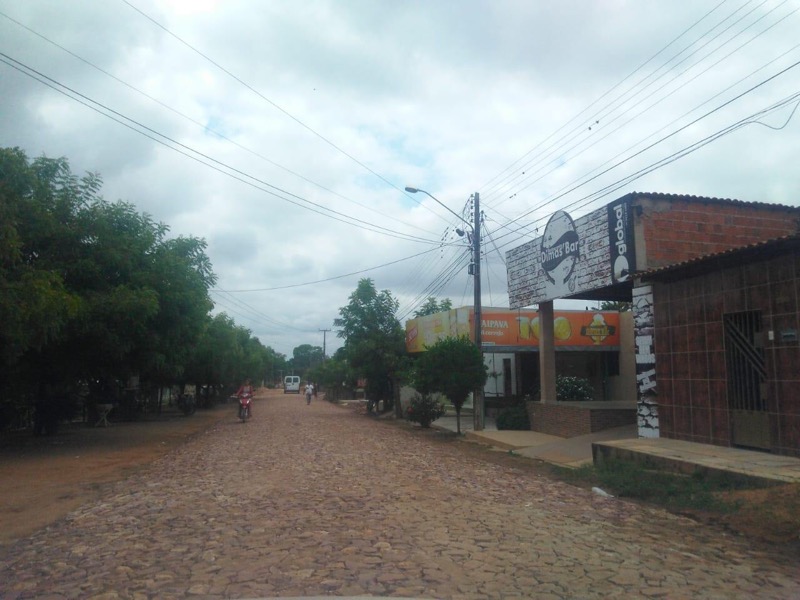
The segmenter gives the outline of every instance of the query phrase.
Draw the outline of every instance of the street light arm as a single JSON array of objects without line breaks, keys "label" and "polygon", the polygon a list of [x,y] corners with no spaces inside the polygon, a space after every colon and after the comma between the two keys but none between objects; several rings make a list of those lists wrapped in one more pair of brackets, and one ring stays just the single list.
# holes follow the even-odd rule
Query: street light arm
[{"label": "street light arm", "polygon": [[472,229],[473,225],[467,221],[461,216],[456,213],[440,201],[434,196],[428,192],[424,190],[408,186],[406,186],[404,191],[411,193],[416,193],[420,192],[425,194],[431,198],[441,206],[456,217],[465,224]]}]

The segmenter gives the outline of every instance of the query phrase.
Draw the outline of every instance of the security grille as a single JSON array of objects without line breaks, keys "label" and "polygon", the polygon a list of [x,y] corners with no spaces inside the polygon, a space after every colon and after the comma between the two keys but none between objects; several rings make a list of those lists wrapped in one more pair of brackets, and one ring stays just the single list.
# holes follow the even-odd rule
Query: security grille
[{"label": "security grille", "polygon": [[763,346],[763,335],[760,312],[751,311],[724,315],[725,344],[728,375],[728,386],[729,404],[732,420],[732,440],[735,445],[762,448],[770,448],[766,390],[766,369]]}]

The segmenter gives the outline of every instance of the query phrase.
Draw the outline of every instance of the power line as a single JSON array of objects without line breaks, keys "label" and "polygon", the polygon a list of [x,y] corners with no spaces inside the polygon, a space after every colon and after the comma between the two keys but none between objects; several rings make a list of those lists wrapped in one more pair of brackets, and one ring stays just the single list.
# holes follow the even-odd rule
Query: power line
[{"label": "power line", "polygon": [[222,133],[198,121],[107,71],[95,64],[4,13],[0,10],[0,15],[22,28],[87,65],[144,97],[168,110],[208,132],[213,134],[258,158],[290,174],[325,191],[365,209],[403,224],[411,228],[433,234],[433,233],[418,226],[407,223],[393,216],[388,215],[367,204],[359,202],[332,190],[315,181],[276,162],[256,151],[228,137]]},{"label": "power line", "polygon": [[726,2],[726,0],[722,0],[713,8],[657,52],[637,67],[620,81],[614,85],[596,99],[584,109],[552,133],[546,138],[483,185],[485,195],[491,195],[492,191],[491,183],[513,168],[541,146],[572,123],[633,76],[699,24]]},{"label": "power line", "polygon": [[198,49],[177,35],[153,18],[135,6],[127,0],[120,0],[182,44],[209,62],[236,81],[308,131],[388,185],[441,219],[442,217],[421,202],[353,156],[308,125],[293,115],[226,68]]},{"label": "power line", "polygon": [[[698,43],[706,34],[711,32],[732,17],[745,6],[742,6],[722,21],[709,30],[700,38],[679,52],[642,80],[633,87],[618,96],[612,102],[601,109],[601,112],[594,116],[597,120],[593,125],[602,121],[602,126],[588,128],[598,131],[608,127],[612,123],[622,117],[625,113],[619,115],[610,121],[607,121],[607,117],[612,113],[608,109],[614,105],[614,103],[628,95],[637,87],[642,83],[646,81],[671,62],[672,62],[692,46]],[[796,12],[797,9],[791,12],[759,33],[730,53],[690,80],[684,83],[669,94],[654,102],[640,113],[612,131],[582,150],[572,158],[578,156],[601,141],[631,122],[637,117],[643,114],[673,94],[687,85],[692,81],[718,64],[752,41]],[[495,204],[495,208],[520,192],[526,189],[543,178],[548,174],[553,172],[559,165],[552,168],[536,179],[530,180],[535,174],[545,169],[547,165],[543,164],[540,168],[531,172],[531,170],[537,163],[543,163],[546,157],[542,157],[539,161],[528,163],[523,174],[528,182],[525,186],[519,189],[511,196]],[[672,78],[667,84],[662,85],[662,89],[670,83],[678,79],[689,70],[694,67],[737,37],[776,10],[789,0],[784,0],[784,2],[767,12],[723,44],[714,50],[708,55]],[[696,50],[680,61],[675,66],[679,65],[727,31],[746,17],[753,13],[757,9],[753,9],[742,17],[719,33]],[[664,76],[663,74],[643,88],[639,89],[634,95],[629,97],[627,101],[638,96]],[[577,134],[571,138],[564,141],[556,148],[549,153],[550,156],[557,151],[562,149],[564,145],[577,137]],[[570,152],[585,143],[588,140],[584,138],[565,151]],[[519,179],[522,176],[518,174],[511,181]],[[585,129],[581,129],[578,134],[585,133]],[[762,2],[759,7],[766,3]],[[553,148],[554,144],[548,148]],[[602,111],[606,111],[605,115]]]},{"label": "power line", "polygon": [[[376,233],[403,240],[433,244],[438,243],[433,240],[402,234],[381,226],[373,224],[326,207],[280,188],[209,156],[175,140],[63,84],[0,51],[0,56],[6,59],[0,61],[29,77],[108,118],[170,149],[234,179],[299,207],[343,223]],[[197,155],[194,156],[153,136],[158,136]],[[271,190],[276,190],[309,205],[305,206]],[[320,211],[326,211],[350,220],[348,221]],[[203,157],[215,164],[209,164],[196,156]],[[142,131],[128,123],[134,124],[146,131]],[[241,177],[245,177],[260,185],[255,184]],[[145,132],[152,132],[152,136]],[[260,186],[267,186],[270,190]],[[363,226],[355,224],[360,222]],[[119,119],[124,119],[127,123]]]},{"label": "power line", "polygon": [[410,256],[376,266],[348,273],[327,278],[313,281],[274,287],[249,289],[227,290],[215,290],[220,292],[235,293],[272,291],[301,287],[327,282],[352,276],[383,268],[389,266],[428,254],[439,248],[433,248]]},{"label": "power line", "polygon": [[[653,148],[659,144],[675,136],[681,132],[759,88],[800,65],[800,61],[797,61],[745,91],[739,94],[708,112],[644,148],[630,156],[616,163],[594,176],[572,187],[564,192],[551,197],[537,206],[517,217],[517,219],[521,219],[548,204],[570,193],[605,174],[628,162],[634,158]],[[510,235],[514,232],[511,232],[498,237],[497,240]]]}]

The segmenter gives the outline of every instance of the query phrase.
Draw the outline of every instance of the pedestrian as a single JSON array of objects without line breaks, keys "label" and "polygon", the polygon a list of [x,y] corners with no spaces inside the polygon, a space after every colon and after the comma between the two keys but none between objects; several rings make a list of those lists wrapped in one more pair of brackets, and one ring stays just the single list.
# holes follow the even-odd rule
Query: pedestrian
[{"label": "pedestrian", "polygon": [[305,397],[306,395],[307,404],[310,404],[312,395],[314,394],[314,387],[312,383],[311,382],[307,382],[305,389]]}]

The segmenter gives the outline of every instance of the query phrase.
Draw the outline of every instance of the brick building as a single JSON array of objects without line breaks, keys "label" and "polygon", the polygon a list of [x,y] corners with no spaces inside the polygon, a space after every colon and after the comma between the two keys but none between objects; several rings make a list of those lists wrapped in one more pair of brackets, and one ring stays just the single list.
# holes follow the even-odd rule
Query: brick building
[{"label": "brick building", "polygon": [[[541,314],[551,313],[555,299],[620,300],[632,302],[636,351],[637,421],[642,437],[678,436],[716,443],[748,445],[739,438],[721,436],[719,426],[707,435],[687,434],[685,410],[711,410],[691,403],[691,395],[685,397],[683,384],[660,389],[660,376],[674,376],[660,361],[674,360],[675,356],[662,354],[658,344],[665,334],[659,332],[663,316],[658,315],[664,291],[658,270],[726,252],[735,249],[797,234],[800,208],[763,203],[679,195],[631,193],[573,221],[565,211],[557,211],[551,218],[542,236],[509,251],[507,255],[510,308],[521,308],[537,303]],[[535,429],[558,434],[558,414],[563,422],[565,407],[555,401],[555,362],[552,358],[552,332],[544,332],[539,355],[542,386],[541,402],[531,408]],[[696,348],[697,334],[678,324],[688,317],[689,303],[684,301],[685,312],[670,312],[670,325],[687,336],[685,351],[697,353],[691,356],[692,365],[704,362],[707,349]],[[669,390],[669,407],[664,430],[660,426],[660,405]],[[747,288],[748,298],[767,289],[761,284]],[[772,444],[769,449],[788,453],[788,448]],[[712,416],[703,412],[695,421],[700,432],[700,418]],[[713,392],[719,396],[722,389],[718,381]],[[724,339],[716,351],[723,351]],[[753,257],[746,253],[739,260]]]},{"label": "brick building", "polygon": [[688,261],[642,274],[642,279],[652,284],[654,304],[656,369],[659,431],[662,437],[727,446],[731,445],[768,450],[778,454],[800,456],[800,236],[792,235]]}]

